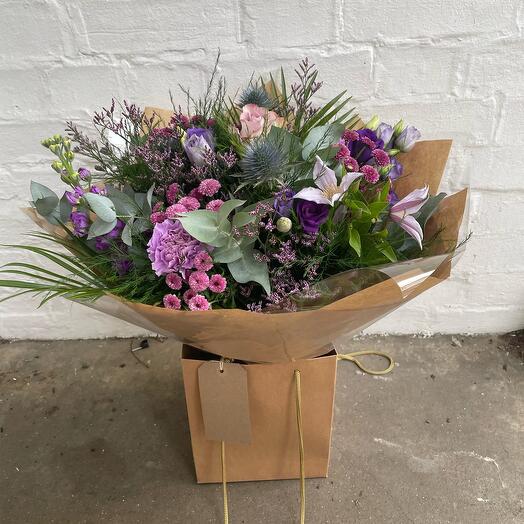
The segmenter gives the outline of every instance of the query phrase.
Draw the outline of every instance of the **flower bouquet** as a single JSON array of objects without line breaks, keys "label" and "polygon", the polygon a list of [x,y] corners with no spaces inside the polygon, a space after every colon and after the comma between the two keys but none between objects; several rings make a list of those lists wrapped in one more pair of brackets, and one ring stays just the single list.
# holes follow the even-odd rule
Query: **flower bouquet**
[{"label": "flower bouquet", "polygon": [[466,190],[450,196],[437,192],[451,145],[449,140],[419,141],[419,130],[400,121],[392,126],[374,117],[365,125],[349,104],[345,90],[324,105],[315,105],[314,96],[323,85],[314,66],[304,59],[290,84],[282,71],[266,78],[251,78],[237,96],[229,98],[223,79],[214,71],[204,95],[196,98],[185,88],[186,108],[173,103],[172,109],[141,108],[123,101],[94,114],[95,139],[68,121],[66,135],[55,135],[42,143],[56,158],[51,165],[67,188],[61,196],[36,181],[31,182],[32,207],[26,211],[43,230],[32,236],[52,243],[52,247],[16,246],[42,257],[48,264],[10,263],[2,271],[14,277],[0,281],[0,285],[41,296],[41,305],[56,297],[71,299],[213,354],[252,363],[285,363],[324,355],[327,345],[343,334],[357,332],[448,276],[459,247],[459,230],[466,200]]}]

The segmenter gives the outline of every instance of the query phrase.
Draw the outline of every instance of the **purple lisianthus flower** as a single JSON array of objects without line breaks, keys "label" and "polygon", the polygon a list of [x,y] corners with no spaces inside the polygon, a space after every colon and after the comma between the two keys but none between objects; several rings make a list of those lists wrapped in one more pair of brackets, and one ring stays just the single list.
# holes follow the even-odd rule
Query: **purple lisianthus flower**
[{"label": "purple lisianthus flower", "polygon": [[89,169],[82,167],[78,169],[78,173],[81,180],[87,180],[91,178],[91,173]]},{"label": "purple lisianthus flower", "polygon": [[77,211],[75,211],[70,214],[70,219],[73,224],[74,229],[73,232],[74,236],[82,237],[86,235],[89,228],[89,219],[86,213]]},{"label": "purple lisianthus flower", "polygon": [[123,276],[129,272],[133,265],[131,260],[130,260],[126,258],[121,258],[123,259],[118,259],[114,262],[116,270],[119,276]]},{"label": "purple lisianthus flower", "polygon": [[65,195],[68,201],[72,206],[76,206],[79,202],[84,193],[83,189],[79,186],[78,186],[74,188],[74,191],[65,191]]},{"label": "purple lisianthus flower", "polygon": [[206,156],[212,149],[204,137],[200,136],[195,133],[184,141],[184,150],[190,161],[193,165],[197,166],[201,166],[205,164]]},{"label": "purple lisianthus flower", "polygon": [[275,198],[274,201],[273,206],[277,214],[282,217],[287,217],[290,215],[293,204],[293,197],[295,193],[291,188],[285,188],[275,194]]},{"label": "purple lisianthus flower", "polygon": [[315,202],[301,199],[295,199],[295,209],[300,223],[303,229],[306,233],[313,234],[317,233],[321,225],[326,222],[330,210],[330,206],[326,204],[319,204]]},{"label": "purple lisianthus flower", "polygon": [[388,145],[393,135],[393,127],[390,125],[386,123],[381,123],[378,127],[376,131],[376,134],[378,138],[382,140],[384,144],[384,148],[388,149]]},{"label": "purple lisianthus flower", "polygon": [[199,253],[206,250],[205,246],[186,232],[181,223],[177,220],[166,219],[163,222],[155,224],[152,236],[148,244],[147,252],[152,264],[152,268],[158,276],[165,275],[177,271],[185,273],[194,267],[196,255]]},{"label": "purple lisianthus flower", "polygon": [[394,205],[395,204],[400,200],[397,194],[396,193],[393,189],[390,189],[387,198],[387,200],[390,205]]},{"label": "purple lisianthus flower", "polygon": [[407,126],[399,135],[395,140],[394,144],[395,148],[403,152],[407,152],[411,150],[414,146],[417,140],[420,139],[421,135],[420,131],[413,126]]},{"label": "purple lisianthus flower", "polygon": [[401,163],[395,158],[391,158],[391,163],[392,167],[388,173],[389,178],[393,181],[397,179],[401,176],[403,171],[403,167]]},{"label": "purple lisianthus flower", "polygon": [[117,218],[117,223],[113,229],[106,235],[108,239],[114,240],[119,238],[123,229],[124,229],[125,225],[125,224],[122,220],[118,219]]},{"label": "purple lisianthus flower", "polygon": [[191,138],[193,136],[198,136],[203,138],[207,143],[212,150],[214,149],[214,140],[212,131],[210,129],[197,127],[189,128],[186,132],[187,138]]},{"label": "purple lisianthus flower", "polygon": [[361,129],[356,132],[359,138],[347,144],[352,157],[356,159],[360,165],[366,164],[370,160],[372,159],[372,150],[377,149],[383,149],[384,143],[382,139],[378,137],[376,133],[370,129]]}]

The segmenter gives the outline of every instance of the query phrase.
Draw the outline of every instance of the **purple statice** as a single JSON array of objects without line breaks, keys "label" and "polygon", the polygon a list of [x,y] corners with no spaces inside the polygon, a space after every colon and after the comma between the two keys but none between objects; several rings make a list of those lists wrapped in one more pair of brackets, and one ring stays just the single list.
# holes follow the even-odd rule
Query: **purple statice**
[{"label": "purple statice", "polygon": [[278,262],[284,266],[292,264],[297,260],[296,252],[292,244],[292,240],[288,240],[281,243],[278,251],[272,255]]},{"label": "purple statice", "polygon": [[285,188],[274,194],[274,199],[273,206],[278,216],[284,217],[288,217],[291,213],[292,208],[293,204],[293,199],[295,192],[289,188]]},{"label": "purple statice", "polygon": [[238,158],[234,152],[230,150],[229,152],[221,154],[218,154],[218,159],[223,162],[228,169],[229,169],[233,167],[237,164],[238,160]]},{"label": "purple statice", "polygon": [[86,236],[89,228],[89,219],[87,214],[83,212],[77,211],[73,211],[70,215],[70,219],[73,225],[73,234],[78,237]]},{"label": "purple statice", "polygon": [[160,223],[155,224],[152,236],[148,243],[147,253],[152,263],[152,268],[158,276],[164,275],[177,271],[187,274],[194,266],[197,254],[206,250],[204,245],[186,232],[178,220],[174,221],[168,219]]},{"label": "purple statice", "polygon": [[303,293],[310,289],[310,283],[304,279],[298,280],[294,277],[291,270],[281,268],[273,273],[270,278],[272,291],[267,297],[267,306],[269,310],[297,311],[296,303],[293,300],[292,295],[298,293]]}]

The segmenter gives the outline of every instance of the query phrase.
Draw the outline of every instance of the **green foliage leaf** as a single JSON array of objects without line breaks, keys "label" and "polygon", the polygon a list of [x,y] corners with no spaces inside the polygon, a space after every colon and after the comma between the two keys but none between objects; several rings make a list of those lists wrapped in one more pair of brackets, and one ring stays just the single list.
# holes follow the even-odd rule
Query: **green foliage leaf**
[{"label": "green foliage leaf", "polygon": [[387,242],[380,243],[382,244],[377,245],[377,249],[390,261],[393,262],[397,262],[397,257],[394,250],[393,249]]},{"label": "green foliage leaf", "polygon": [[247,212],[241,211],[242,212],[237,212],[233,217],[232,222],[232,226],[236,228],[240,228],[246,225],[255,221],[256,220],[256,216],[252,215],[251,214]]},{"label": "green foliage leaf", "polygon": [[108,233],[116,226],[117,222],[116,217],[112,222],[108,222],[101,219],[97,217],[90,227],[88,234],[88,240]]},{"label": "green foliage leaf", "polygon": [[133,219],[130,219],[125,225],[122,231],[121,238],[124,243],[128,246],[132,246],[132,231]]},{"label": "green foliage leaf", "polygon": [[224,202],[220,208],[218,212],[213,212],[217,215],[218,221],[217,223],[220,223],[224,221],[235,208],[242,206],[245,202],[245,200],[231,199]]},{"label": "green foliage leaf", "polygon": [[344,130],[343,126],[339,124],[330,124],[313,128],[308,134],[303,143],[302,156],[304,160],[310,160],[315,155],[317,151],[324,149],[338,142]]},{"label": "green foliage leaf", "polygon": [[102,195],[91,193],[86,193],[83,197],[88,204],[90,208],[97,216],[100,220],[108,223],[112,223],[116,218],[116,214],[113,202],[108,198]]},{"label": "green foliage leaf", "polygon": [[58,196],[49,188],[35,181],[31,181],[30,189],[34,204],[39,214],[45,217],[51,214],[56,208],[59,202]]},{"label": "green foliage leaf", "polygon": [[352,247],[359,257],[361,256],[361,238],[359,233],[357,229],[350,227],[349,232],[349,243],[351,247]]},{"label": "green foliage leaf", "polygon": [[268,295],[271,291],[269,280],[268,267],[266,262],[257,261],[254,256],[258,251],[248,248],[243,250],[242,257],[228,264],[228,267],[234,279],[240,283],[246,283],[252,281],[258,283],[263,287]]},{"label": "green foliage leaf", "polygon": [[60,219],[62,223],[66,223],[69,219],[72,211],[72,206],[65,195],[65,193],[60,200],[59,205],[59,213]]},{"label": "green foliage leaf", "polygon": [[132,196],[124,192],[120,191],[113,187],[108,187],[108,196],[113,203],[114,204],[114,208],[118,216],[136,216],[140,212],[140,208]]}]

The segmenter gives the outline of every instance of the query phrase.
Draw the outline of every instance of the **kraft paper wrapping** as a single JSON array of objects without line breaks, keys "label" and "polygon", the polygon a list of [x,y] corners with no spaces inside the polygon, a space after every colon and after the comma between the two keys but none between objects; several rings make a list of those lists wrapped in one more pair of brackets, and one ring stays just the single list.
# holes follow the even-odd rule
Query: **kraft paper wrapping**
[{"label": "kraft paper wrapping", "polygon": [[[341,336],[355,334],[428,289],[448,278],[452,266],[462,251],[454,249],[459,239],[459,232],[467,200],[467,190],[465,189],[444,199],[426,225],[425,236],[441,231],[440,237],[431,247],[431,256],[378,267],[353,270],[329,278],[320,284],[332,292],[326,305],[313,307],[305,306],[296,312],[262,314],[238,309],[217,309],[209,311],[179,311],[127,301],[109,294],[95,302],[83,304],[162,335],[173,337],[184,343],[221,356],[252,362],[271,363],[291,361],[315,357],[321,355],[325,346]],[[437,193],[451,146],[451,140],[421,141],[409,152],[402,156],[406,173],[395,183],[395,189],[403,195],[428,183],[432,194]],[[51,227],[32,211],[32,218],[47,230]],[[154,111],[165,120],[171,112]]]}]

